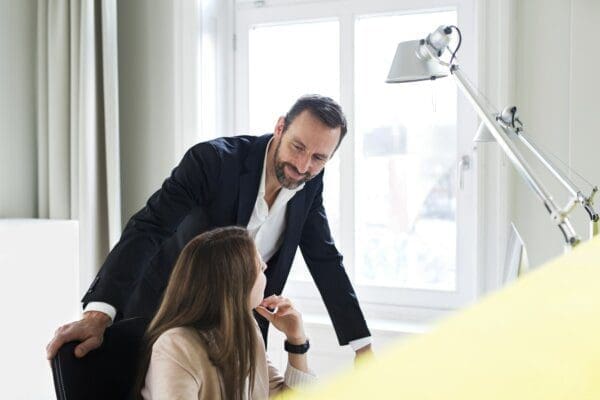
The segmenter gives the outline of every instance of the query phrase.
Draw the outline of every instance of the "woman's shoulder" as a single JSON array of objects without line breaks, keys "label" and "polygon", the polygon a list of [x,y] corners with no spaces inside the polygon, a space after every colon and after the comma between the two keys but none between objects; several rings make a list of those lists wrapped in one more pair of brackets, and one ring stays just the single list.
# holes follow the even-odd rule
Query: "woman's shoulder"
[{"label": "woman's shoulder", "polygon": [[180,327],[175,327],[167,330],[161,334],[157,340],[157,342],[160,340],[174,339],[189,340],[187,341],[201,340],[197,330],[193,328],[184,326],[178,326]]},{"label": "woman's shoulder", "polygon": [[218,397],[219,389],[219,381],[218,372],[210,360],[203,340],[200,334],[193,328],[178,327],[166,331],[159,336],[152,347],[151,357],[146,380],[147,390],[166,390],[165,395],[159,398],[181,398],[183,392],[190,394],[189,398],[210,399]]},{"label": "woman's shoulder", "polygon": [[188,327],[177,327],[168,330],[161,334],[153,345],[153,353],[162,353],[179,361],[188,362],[193,364],[203,360],[208,360],[205,342],[200,335],[195,329]]}]

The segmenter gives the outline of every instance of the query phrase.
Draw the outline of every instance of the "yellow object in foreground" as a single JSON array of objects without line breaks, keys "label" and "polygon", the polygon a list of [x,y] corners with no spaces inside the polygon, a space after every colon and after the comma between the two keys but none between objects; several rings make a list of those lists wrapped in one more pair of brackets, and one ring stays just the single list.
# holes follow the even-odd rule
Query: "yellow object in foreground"
[{"label": "yellow object in foreground", "polygon": [[520,278],[517,282],[444,321],[429,333],[406,341],[334,380],[322,384],[307,395],[282,396],[286,399],[455,399],[467,400],[496,399],[600,399],[600,237],[579,246],[571,252]]}]

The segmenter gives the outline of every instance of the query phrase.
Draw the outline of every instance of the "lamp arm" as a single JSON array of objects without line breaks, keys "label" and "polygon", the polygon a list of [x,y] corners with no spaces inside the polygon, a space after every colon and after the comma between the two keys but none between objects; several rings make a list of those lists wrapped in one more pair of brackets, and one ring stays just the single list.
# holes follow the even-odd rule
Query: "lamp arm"
[{"label": "lamp arm", "polygon": [[[599,189],[595,186],[589,196],[585,196],[582,190],[553,163],[550,159],[546,158],[534,143],[528,139],[524,132],[522,124],[517,115],[517,108],[513,106],[505,108],[501,114],[495,118],[503,128],[508,131],[513,133],[526,147],[566,189],[571,195],[570,203],[579,203],[586,211],[592,223],[598,222],[599,216],[593,206],[593,198]],[[562,211],[569,214],[573,207],[566,206]]]},{"label": "lamp arm", "polygon": [[567,190],[572,196],[577,198],[581,192],[576,186],[568,177],[563,175],[559,171],[551,161],[542,156],[538,149],[525,135],[522,131],[518,131],[520,132],[515,132],[517,136],[520,140],[540,161],[555,177]]},{"label": "lamp arm", "polygon": [[470,101],[472,105],[495,139],[512,163],[518,172],[528,185],[541,200],[552,219],[563,234],[567,245],[573,247],[577,245],[580,241],[573,228],[566,214],[559,208],[525,160],[507,134],[504,127],[500,124],[496,118],[498,113],[488,107],[480,95],[465,77],[458,65],[454,64],[449,68],[457,85]]},{"label": "lamp arm", "polygon": [[593,199],[598,191],[598,187],[596,185],[592,191],[589,197],[586,198],[583,206],[590,218],[590,229],[589,234],[590,238],[597,236],[600,231],[600,218],[598,214],[593,207]]},{"label": "lamp arm", "polygon": [[[587,196],[566,176],[554,165],[552,161],[544,157],[538,149],[524,134],[522,130],[515,130],[516,135],[521,141],[540,161],[570,193],[571,197],[570,203],[579,203],[585,210],[590,220],[590,239],[598,234],[598,225],[600,218],[599,214],[594,208],[593,203],[593,199],[598,190],[598,186],[593,188],[591,194]],[[563,213],[568,214],[572,209],[567,206],[563,211]]]}]

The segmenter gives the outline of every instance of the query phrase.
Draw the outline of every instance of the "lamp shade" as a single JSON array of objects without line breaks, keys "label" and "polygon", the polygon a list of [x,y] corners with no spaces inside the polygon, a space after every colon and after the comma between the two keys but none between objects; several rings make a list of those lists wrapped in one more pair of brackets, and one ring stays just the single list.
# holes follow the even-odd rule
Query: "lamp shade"
[{"label": "lamp shade", "polygon": [[388,83],[397,83],[418,81],[435,79],[447,76],[448,70],[431,58],[419,57],[419,51],[421,44],[421,40],[413,40],[399,43],[396,51],[395,56],[386,81]]}]

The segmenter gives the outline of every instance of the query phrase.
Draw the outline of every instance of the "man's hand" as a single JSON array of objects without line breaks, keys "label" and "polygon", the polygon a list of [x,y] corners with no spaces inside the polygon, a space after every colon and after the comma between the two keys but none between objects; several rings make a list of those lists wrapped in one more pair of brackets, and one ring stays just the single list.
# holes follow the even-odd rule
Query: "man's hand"
[{"label": "man's hand", "polygon": [[371,345],[372,344],[369,344],[355,351],[355,363],[357,362],[361,362],[365,360],[367,360],[373,357],[374,355]]},{"label": "man's hand", "polygon": [[75,356],[79,358],[85,356],[88,352],[97,348],[102,344],[104,331],[110,325],[111,321],[110,317],[105,313],[97,311],[90,311],[85,312],[82,319],[62,326],[55,331],[55,336],[47,346],[47,359],[52,359],[63,345],[68,342],[78,340],[82,342],[75,347]]}]

